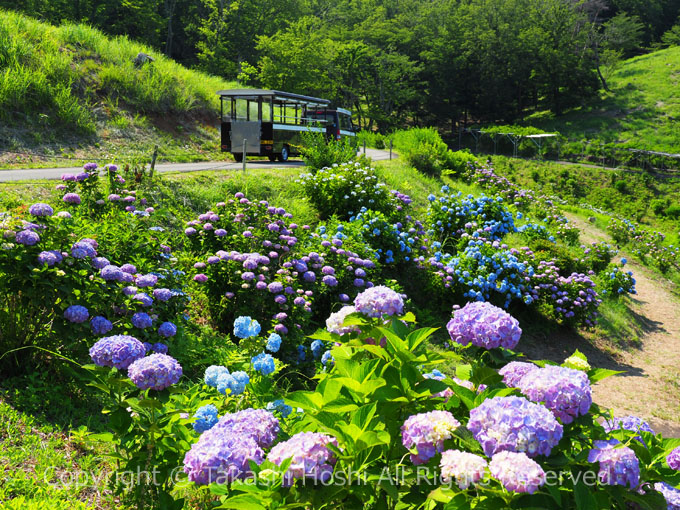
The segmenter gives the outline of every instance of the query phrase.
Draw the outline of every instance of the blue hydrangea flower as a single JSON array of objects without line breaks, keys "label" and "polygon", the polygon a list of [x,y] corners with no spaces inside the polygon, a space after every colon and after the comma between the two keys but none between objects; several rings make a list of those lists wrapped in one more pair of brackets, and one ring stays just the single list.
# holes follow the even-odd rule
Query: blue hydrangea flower
[{"label": "blue hydrangea flower", "polygon": [[138,312],[133,315],[131,321],[134,326],[140,329],[144,329],[151,326],[153,322],[151,318],[147,313],[143,312]]},{"label": "blue hydrangea flower", "polygon": [[242,371],[238,371],[231,374],[222,372],[217,378],[216,385],[217,390],[222,394],[226,394],[226,389],[230,390],[231,395],[239,395],[245,391],[245,387],[249,382],[249,378],[248,374]]},{"label": "blue hydrangea flower", "polygon": [[284,399],[277,399],[277,400],[270,402],[266,405],[266,409],[271,412],[278,411],[284,419],[289,416],[292,411],[292,407],[285,404]]},{"label": "blue hydrangea flower", "polygon": [[177,327],[171,322],[165,322],[159,327],[158,334],[166,338],[169,338],[175,336],[177,332]]},{"label": "blue hydrangea flower", "polygon": [[38,256],[38,263],[42,265],[46,264],[49,268],[63,261],[63,257],[60,251],[54,250],[49,251],[45,251],[41,252]]},{"label": "blue hydrangea flower", "polygon": [[225,374],[229,374],[229,370],[224,366],[220,366],[212,365],[207,368],[204,375],[204,381],[207,386],[213,387],[217,388],[217,381],[220,375]]},{"label": "blue hydrangea flower", "polygon": [[282,339],[281,340],[281,336],[276,333],[271,333],[267,341],[266,349],[271,352],[278,352],[280,348]]},{"label": "blue hydrangea flower", "polygon": [[169,300],[172,296],[172,292],[169,289],[165,288],[162,288],[158,289],[154,289],[153,293],[153,297],[159,301],[161,302],[165,302]]},{"label": "blue hydrangea flower", "polygon": [[90,327],[94,334],[101,335],[105,334],[112,330],[113,326],[109,320],[102,316],[97,316],[92,318],[90,322]]},{"label": "blue hydrangea flower", "polygon": [[260,372],[264,375],[269,375],[275,371],[275,367],[274,358],[270,355],[263,352],[257,355],[251,359],[254,369]]},{"label": "blue hydrangea flower", "polygon": [[241,339],[245,339],[251,337],[257,336],[261,330],[261,326],[257,321],[252,319],[248,316],[242,316],[237,318],[234,322],[234,335]]},{"label": "blue hydrangea flower", "polygon": [[39,242],[40,238],[38,234],[30,230],[22,230],[17,233],[15,238],[18,243],[28,246],[32,246]]},{"label": "blue hydrangea flower", "polygon": [[83,323],[88,319],[89,315],[88,309],[86,307],[79,305],[71,305],[65,310],[64,314],[64,318],[73,323]]},{"label": "blue hydrangea flower", "polygon": [[135,361],[144,357],[147,348],[136,338],[126,335],[115,335],[107,337],[101,339],[92,346],[89,351],[90,356],[94,363],[99,366],[114,367],[120,370],[126,369]]},{"label": "blue hydrangea flower", "polygon": [[133,300],[141,302],[142,306],[146,307],[150,307],[153,303],[153,299],[147,294],[142,292],[143,293],[138,293],[133,296]]},{"label": "blue hydrangea flower", "polygon": [[216,406],[212,404],[208,404],[199,408],[194,415],[195,420],[193,424],[194,430],[200,434],[212,428],[218,421],[218,410]]},{"label": "blue hydrangea flower", "polygon": [[151,350],[156,353],[165,354],[167,354],[169,349],[167,345],[163,343],[159,342],[152,344],[150,351]]},{"label": "blue hydrangea flower", "polygon": [[325,351],[321,358],[321,362],[324,366],[331,367],[334,365],[334,359],[332,355],[330,350],[326,350],[328,351]]},{"label": "blue hydrangea flower", "polygon": [[314,357],[315,358],[319,358],[321,355],[324,345],[322,341],[318,339],[317,339],[312,342],[311,346],[311,350]]},{"label": "blue hydrangea flower", "polygon": [[615,438],[607,441],[594,441],[595,448],[589,451],[588,462],[599,462],[600,470],[599,468],[598,478],[601,483],[609,485],[617,485],[628,486],[632,489],[636,488],[639,483],[639,461],[633,450],[620,444]]}]

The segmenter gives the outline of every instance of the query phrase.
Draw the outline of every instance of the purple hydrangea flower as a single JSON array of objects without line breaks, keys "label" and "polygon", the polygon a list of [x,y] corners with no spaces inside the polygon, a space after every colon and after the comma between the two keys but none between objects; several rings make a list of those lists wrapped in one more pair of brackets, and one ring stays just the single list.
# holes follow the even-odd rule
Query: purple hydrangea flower
[{"label": "purple hydrangea flower", "polygon": [[474,302],[467,304],[462,308],[455,311],[454,316],[447,325],[447,329],[451,338],[455,342],[465,346],[471,343],[476,346],[488,349],[496,348],[501,346],[507,349],[513,349],[517,344],[522,333],[517,320],[505,311],[486,302]]},{"label": "purple hydrangea flower", "polygon": [[329,275],[325,275],[327,276],[323,276],[322,281],[324,284],[330,287],[334,287],[338,285],[338,282],[335,276]]},{"label": "purple hydrangea flower", "polygon": [[52,216],[54,212],[53,208],[49,205],[44,203],[37,203],[30,206],[29,211],[30,214],[37,217],[47,217]]},{"label": "purple hydrangea flower", "polygon": [[148,307],[152,306],[153,302],[153,300],[148,294],[141,292],[143,293],[138,293],[133,296],[133,300],[141,302],[142,306],[144,307]]},{"label": "purple hydrangea flower", "polygon": [[147,389],[162,390],[178,382],[182,374],[182,368],[178,362],[173,358],[165,354],[151,354],[151,355],[134,361],[128,368],[128,376],[137,387],[143,390]]},{"label": "purple hydrangea flower", "polygon": [[577,417],[587,414],[592,403],[592,393],[588,376],[582,371],[556,366],[547,366],[536,370],[530,370],[519,382],[520,391],[534,402],[541,402],[566,424],[570,423]]},{"label": "purple hydrangea flower", "polygon": [[77,205],[81,204],[81,197],[76,193],[68,193],[64,195],[62,200],[66,203]]},{"label": "purple hydrangea flower", "polygon": [[134,326],[140,329],[144,329],[151,326],[153,322],[151,318],[147,313],[143,312],[138,312],[133,315],[131,321]]},{"label": "purple hydrangea flower", "polygon": [[268,285],[268,289],[270,293],[278,294],[282,292],[283,292],[284,288],[282,283],[278,282],[273,282]]},{"label": "purple hydrangea flower", "polygon": [[163,337],[167,338],[175,336],[177,332],[177,327],[171,322],[165,322],[158,328],[158,333]]},{"label": "purple hydrangea flower", "polygon": [[461,490],[467,489],[471,484],[476,483],[483,479],[486,471],[487,461],[478,455],[458,450],[447,450],[442,453],[440,464],[441,474],[444,481],[447,482],[454,479]]},{"label": "purple hydrangea flower", "polygon": [[310,271],[307,271],[303,273],[303,279],[307,282],[314,282],[316,279],[316,275],[314,272]]},{"label": "purple hydrangea flower", "polygon": [[65,310],[64,314],[64,318],[73,323],[82,323],[86,321],[89,317],[89,313],[87,308],[83,306],[79,305],[71,305]]},{"label": "purple hydrangea flower", "polygon": [[36,244],[40,241],[40,236],[35,232],[31,230],[20,230],[16,235],[15,239],[17,243],[27,246],[32,246]]},{"label": "purple hydrangea flower", "polygon": [[598,478],[601,483],[609,485],[617,485],[628,486],[633,489],[639,485],[639,462],[633,450],[627,447],[620,445],[619,441],[615,439],[611,439],[607,441],[594,441],[595,448],[590,450],[588,458],[588,462],[599,462],[600,470],[599,468]]},{"label": "purple hydrangea flower", "polygon": [[46,251],[41,252],[38,256],[38,263],[42,265],[47,264],[48,267],[51,267],[63,261],[63,257],[60,251],[54,250]]},{"label": "purple hydrangea flower", "polygon": [[88,258],[92,258],[97,256],[96,246],[91,243],[88,239],[84,239],[73,244],[71,248],[71,254],[74,258],[81,259]]},{"label": "purple hydrangea flower", "polygon": [[269,448],[275,441],[280,430],[279,421],[272,413],[266,410],[249,408],[235,413],[227,414],[221,418],[217,425],[217,428],[241,436],[246,435],[250,437],[262,448]]},{"label": "purple hydrangea flower", "polygon": [[128,368],[133,362],[144,357],[146,350],[145,346],[137,339],[131,336],[125,335],[115,335],[107,337],[101,339],[92,346],[89,351],[90,356],[94,363],[99,366],[114,367],[120,370]]},{"label": "purple hydrangea flower", "polygon": [[137,270],[135,266],[131,264],[125,264],[120,267],[120,269],[125,273],[130,274],[134,274],[138,271]]},{"label": "purple hydrangea flower", "polygon": [[139,287],[152,287],[156,285],[158,280],[157,276],[153,274],[143,275],[138,277],[135,284]]},{"label": "purple hydrangea flower", "polygon": [[554,416],[546,407],[532,402],[522,397],[509,396],[507,397],[496,397],[483,401],[481,405],[471,410],[467,427],[481,445],[486,455],[491,456],[500,451],[526,452],[531,458],[540,455],[549,456],[552,448],[558,444],[563,434],[563,427],[557,421]]},{"label": "purple hydrangea flower", "polygon": [[508,491],[533,494],[538,488],[545,484],[546,476],[540,465],[531,459],[526,454],[519,452],[502,451],[493,455],[489,465],[489,470],[492,476],[501,482],[501,483]]},{"label": "purple hydrangea flower", "polygon": [[532,363],[512,361],[500,369],[498,373],[503,376],[503,382],[510,387],[518,387],[520,381],[524,375],[531,371],[539,368],[538,366]]},{"label": "purple hydrangea flower", "polygon": [[65,173],[67,174],[62,174],[61,179],[63,181],[74,181],[76,180],[76,176],[73,174]]},{"label": "purple hydrangea flower", "polygon": [[115,202],[120,201],[121,198],[120,195],[116,194],[111,194],[106,198],[111,202]]},{"label": "purple hydrangea flower", "polygon": [[128,296],[132,296],[136,294],[138,289],[136,288],[138,287],[131,286],[127,286],[123,288],[123,293]]},{"label": "purple hydrangea flower", "polygon": [[172,293],[169,289],[165,288],[161,288],[159,289],[154,289],[153,294],[154,299],[155,299],[161,302],[166,302],[172,297]]},{"label": "purple hydrangea flower", "polygon": [[337,439],[324,434],[311,432],[300,432],[289,439],[274,446],[266,459],[276,465],[280,465],[287,459],[293,459],[284,476],[284,485],[291,485],[295,479],[309,479],[324,482],[331,478],[336,460],[334,452],[328,448],[328,445],[338,446]]},{"label": "purple hydrangea flower", "polygon": [[107,266],[108,265],[110,265],[110,261],[107,259],[103,257],[96,257],[92,259],[92,264],[94,268],[100,270]]},{"label": "purple hydrangea flower", "polygon": [[667,463],[670,468],[677,471],[680,471],[680,446],[672,450],[670,454],[666,458]]},{"label": "purple hydrangea flower", "polygon": [[416,453],[411,453],[410,458],[414,465],[425,464],[437,453],[443,451],[444,441],[451,438],[454,431],[461,425],[459,421],[455,419],[449,411],[431,411],[410,416],[401,427],[402,443],[408,450],[416,450]]},{"label": "purple hydrangea flower", "polygon": [[362,292],[355,297],[354,304],[357,312],[367,316],[375,318],[380,317],[384,314],[389,316],[400,315],[403,311],[404,304],[401,295],[388,287],[384,286],[376,286]]},{"label": "purple hydrangea flower", "polygon": [[680,510],[680,490],[679,490],[665,482],[658,482],[654,484],[654,488],[663,495],[666,501],[667,505],[667,510]]},{"label": "purple hydrangea flower", "polygon": [[104,280],[109,281],[121,281],[123,277],[123,271],[118,267],[114,265],[108,265],[100,270],[100,275]]},{"label": "purple hydrangea flower", "polygon": [[[603,426],[607,432],[621,429],[636,432],[645,431],[654,434],[653,430],[647,422],[636,416],[625,416],[623,417],[615,417],[612,422],[606,420]],[[643,443],[644,442],[641,436],[637,436],[634,438]]]},{"label": "purple hydrangea flower", "polygon": [[199,283],[203,283],[207,282],[208,279],[207,275],[206,275],[202,273],[198,273],[200,274],[196,274],[193,278],[193,280]]},{"label": "purple hydrangea flower", "polygon": [[342,335],[352,332],[360,332],[360,329],[356,326],[343,326],[343,324],[348,315],[357,311],[353,306],[344,306],[338,311],[330,315],[326,321],[326,329],[331,333]]},{"label": "purple hydrangea flower", "polygon": [[102,316],[97,316],[92,318],[90,322],[90,327],[94,334],[98,335],[102,335],[107,333],[113,329],[113,325],[109,320]]}]

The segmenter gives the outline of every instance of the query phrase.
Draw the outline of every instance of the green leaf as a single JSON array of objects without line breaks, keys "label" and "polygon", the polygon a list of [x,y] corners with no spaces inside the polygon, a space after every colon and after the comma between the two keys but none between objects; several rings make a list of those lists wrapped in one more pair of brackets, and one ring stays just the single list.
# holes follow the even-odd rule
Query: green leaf
[{"label": "green leaf", "polygon": [[289,394],[284,399],[285,403],[293,407],[299,407],[307,411],[317,411],[323,406],[323,399],[321,394],[313,392],[298,391]]},{"label": "green leaf", "polygon": [[269,506],[265,506],[261,499],[252,494],[238,495],[221,502],[221,505],[215,508],[242,510],[267,510]]},{"label": "green leaf", "polygon": [[591,384],[595,383],[602,380],[615,375],[625,373],[624,371],[617,371],[609,369],[604,369],[598,368],[589,371],[588,374]]},{"label": "green leaf", "polygon": [[589,510],[597,508],[597,503],[592,493],[592,489],[585,485],[582,480],[579,480],[577,484],[574,487],[574,495],[576,506],[578,510]]}]

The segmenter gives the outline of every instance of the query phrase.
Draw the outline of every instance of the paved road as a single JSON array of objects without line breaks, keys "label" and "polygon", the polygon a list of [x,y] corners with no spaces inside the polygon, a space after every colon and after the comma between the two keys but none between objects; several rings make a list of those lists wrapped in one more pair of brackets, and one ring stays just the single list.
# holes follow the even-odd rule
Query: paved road
[{"label": "paved road", "polygon": [[[39,180],[45,179],[58,180],[65,173],[77,173],[82,171],[82,167],[69,167],[67,168],[25,169],[0,170],[0,182]],[[237,163],[222,161],[211,161],[196,163],[164,163],[156,165],[156,171],[161,173],[174,172],[215,171],[236,170],[242,170],[242,163]],[[286,163],[263,161],[247,161],[247,169],[276,168],[303,167],[304,163],[299,160],[292,160]],[[376,161],[389,159],[390,155],[388,151],[372,149],[366,149],[367,156]]]}]

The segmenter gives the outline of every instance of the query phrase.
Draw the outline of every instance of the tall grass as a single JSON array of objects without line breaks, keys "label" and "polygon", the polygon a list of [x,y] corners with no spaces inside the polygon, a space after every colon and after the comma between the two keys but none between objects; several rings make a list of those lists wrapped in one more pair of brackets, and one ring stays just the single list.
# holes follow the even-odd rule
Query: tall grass
[{"label": "tall grass", "polygon": [[[117,102],[123,107],[139,112],[163,115],[215,115],[219,106],[216,90],[233,87],[233,83],[199,72],[189,70],[158,53],[125,37],[109,38],[97,30],[85,25],[67,24],[55,27],[12,12],[0,10],[0,120],[11,125],[55,128],[76,134],[94,134],[97,120],[93,112],[98,104]],[[133,60],[140,51],[154,57],[154,62],[135,68]]]}]

